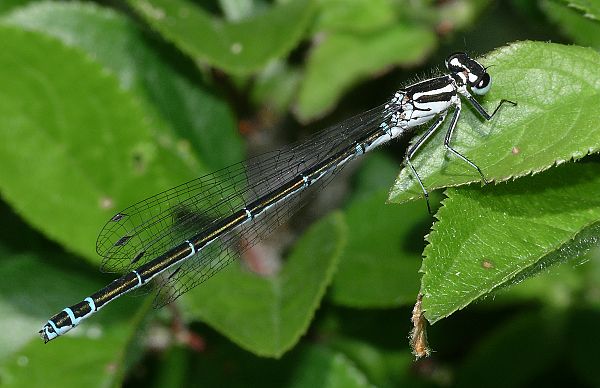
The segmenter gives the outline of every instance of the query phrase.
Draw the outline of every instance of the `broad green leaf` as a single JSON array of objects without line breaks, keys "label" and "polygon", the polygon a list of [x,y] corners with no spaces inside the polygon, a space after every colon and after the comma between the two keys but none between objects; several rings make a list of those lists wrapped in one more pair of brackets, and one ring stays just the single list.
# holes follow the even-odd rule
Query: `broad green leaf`
[{"label": "broad green leaf", "polygon": [[255,0],[219,0],[219,4],[227,20],[232,21],[236,21],[251,16],[255,10],[257,4]]},{"label": "broad green leaf", "polygon": [[0,14],[4,13],[11,10],[15,8],[21,7],[27,4],[36,1],[34,0],[3,0],[0,4]]},{"label": "broad green leaf", "polygon": [[299,366],[294,372],[291,382],[290,387],[300,388],[307,387],[345,388],[348,387],[372,387],[365,375],[345,356],[341,353],[334,352],[327,348],[320,346],[314,346],[307,349]]},{"label": "broad green leaf", "polygon": [[[577,301],[578,297],[585,287],[585,280],[584,271],[588,269],[590,264],[574,266],[574,264],[553,267],[551,270],[545,269],[538,276],[530,277],[525,281],[510,286],[494,293],[493,299],[488,299],[490,306],[485,305],[483,308],[497,308],[504,305],[509,306],[518,303],[527,303],[538,302],[548,306],[552,306],[560,308],[564,308],[569,306]],[[600,232],[597,228],[591,228],[593,233]],[[589,261],[589,256],[584,259]],[[581,262],[581,257],[576,259]],[[574,259],[572,256],[568,259]]]},{"label": "broad green leaf", "polygon": [[373,346],[373,344],[350,338],[342,338],[328,339],[328,345],[332,348],[342,353],[347,357],[366,375],[370,382],[378,386],[382,386],[415,387],[418,382],[416,378],[411,371],[414,366],[414,357],[407,348],[399,351],[380,347]]},{"label": "broad green leaf", "polygon": [[[490,122],[483,122],[467,104],[463,102],[463,110],[451,145],[481,168],[488,180],[503,181],[545,170],[558,163],[573,159],[578,159],[600,149],[600,112],[597,108],[600,100],[600,53],[593,50],[579,47],[537,42],[520,42],[501,48],[482,59],[482,63],[488,67],[494,82],[488,95],[479,99],[487,111],[491,113],[501,98],[517,101],[518,107],[504,106]],[[429,190],[481,181],[478,173],[464,162],[446,152],[443,143],[448,122],[419,150],[412,163]],[[406,169],[402,170],[388,198],[392,202],[402,202],[423,196],[417,181]]]},{"label": "broad green leaf", "polygon": [[[127,353],[134,340],[134,335],[141,323],[141,319],[148,311],[141,299],[125,299],[108,307],[64,336],[44,345],[37,333],[45,321],[68,304],[74,303],[100,288],[103,284],[70,272],[55,268],[34,256],[21,254],[17,255],[3,252],[0,269],[4,279],[0,284],[0,378],[3,387],[65,387],[69,386],[102,387],[121,384],[123,375],[128,366]],[[135,307],[141,303],[142,308]]]},{"label": "broad green leaf", "polygon": [[488,0],[466,2],[450,2],[432,5],[428,2],[421,2],[378,0],[320,0],[318,13],[313,28],[313,34],[317,36],[306,66],[306,78],[301,86],[295,112],[301,121],[308,121],[322,116],[332,109],[343,94],[358,83],[388,70],[394,66],[408,67],[422,62],[437,44],[435,26],[450,25],[450,28],[460,28],[472,21],[481,11]]},{"label": "broad green leaf", "polygon": [[383,152],[374,152],[363,156],[363,161],[360,162],[360,168],[354,175],[354,186],[351,195],[350,201],[369,198],[376,193],[383,190],[388,190],[399,170],[399,164],[397,160]]},{"label": "broad green leaf", "polygon": [[[600,223],[595,223],[578,234],[576,238],[564,245],[558,250],[548,255],[529,271],[522,273],[515,280],[515,284],[494,293],[492,304],[496,305],[520,303],[536,301],[555,308],[575,307],[581,303],[582,295],[594,295],[600,274],[600,245],[598,241],[600,234]],[[586,303],[600,305],[600,301],[593,297],[584,299]],[[552,264],[569,261],[568,265],[555,266],[551,268]],[[540,276],[530,277],[538,273]]]},{"label": "broad green leaf", "polygon": [[[243,154],[241,141],[236,134],[236,128],[231,113],[226,105],[214,97],[200,85],[195,85],[187,78],[177,73],[154,51],[136,25],[121,15],[109,9],[99,7],[91,3],[70,3],[40,2],[18,10],[4,17],[4,22],[56,37],[66,45],[79,47],[117,76],[122,88],[133,91],[151,105],[147,109],[154,109],[164,121],[169,123],[177,136],[188,140],[194,148],[199,160],[203,163],[197,169],[197,176],[240,160]],[[177,147],[184,148],[185,143],[181,142]]]},{"label": "broad green leaf", "polygon": [[98,260],[94,248],[98,230],[115,212],[146,196],[156,193],[195,176],[193,159],[180,157],[168,132],[163,130],[161,122],[141,104],[135,95],[120,89],[116,78],[84,54],[43,35],[0,26],[0,39],[3,48],[0,52],[0,118],[0,189],[5,200],[32,225],[52,239],[92,260]]},{"label": "broad green leaf", "polygon": [[373,32],[384,27],[408,21],[426,23],[432,30],[437,29],[438,34],[447,34],[453,30],[458,30],[469,26],[473,24],[489,4],[491,0],[475,0],[467,2],[458,2],[454,1],[442,2],[422,1],[418,2],[407,0],[318,0],[319,7],[313,29],[317,33],[322,32],[326,33],[339,32],[356,32],[360,33]]},{"label": "broad green leaf", "polygon": [[592,247],[597,246],[600,227],[600,200],[597,195],[600,188],[600,177],[597,163],[583,164],[567,164],[559,168],[505,185],[480,189],[449,189],[443,206],[439,211],[432,232],[428,237],[429,244],[424,251],[423,274],[421,292],[424,296],[422,306],[429,322],[434,323],[493,290],[525,279],[552,265],[582,256]]},{"label": "broad green leaf", "polygon": [[562,33],[569,37],[576,43],[580,45],[587,46],[600,50],[600,22],[581,17],[580,13],[573,9],[554,0],[545,0],[540,3],[541,8],[555,24],[557,24]]},{"label": "broad green leaf", "polygon": [[154,370],[154,374],[151,378],[155,387],[180,387],[185,386],[187,370],[189,365],[189,349],[182,346],[176,345],[170,347],[165,353],[161,355],[161,361]]},{"label": "broad green leaf", "polygon": [[388,307],[409,304],[413,302],[419,288],[418,270],[421,264],[421,254],[424,244],[423,237],[429,226],[427,221],[429,217],[424,205],[420,202],[400,205],[386,204],[387,191],[379,191],[373,195],[352,202],[346,211],[346,220],[348,227],[348,242],[343,252],[341,261],[332,286],[331,295],[335,303],[353,307]]},{"label": "broad green leaf", "polygon": [[[435,2],[420,2],[416,3],[408,1],[416,10],[411,13],[418,19],[420,16],[428,19],[432,18],[430,14],[434,13],[434,19],[437,32],[442,35],[451,33],[456,30],[467,29],[481,22],[486,16],[484,12],[490,6],[491,0],[473,0],[468,2],[456,1],[452,1],[439,3]],[[425,3],[428,12],[417,13],[420,4],[422,8]]]},{"label": "broad green leaf", "polygon": [[586,18],[592,19],[596,21],[600,21],[600,3],[596,0],[562,0],[562,2],[582,13]]},{"label": "broad green leaf", "polygon": [[270,277],[261,277],[244,270],[238,265],[231,265],[209,281],[189,292],[184,301],[188,313],[212,326],[242,347],[262,356],[278,357],[291,348],[305,332],[333,275],[346,238],[343,220],[339,215],[333,215],[323,220],[309,230],[296,245],[281,272]]},{"label": "broad green leaf", "polygon": [[333,32],[372,32],[386,26],[392,25],[396,22],[399,11],[398,3],[390,0],[319,0],[318,4],[319,8],[313,28],[317,33],[322,32],[330,33]]},{"label": "broad green leaf", "polygon": [[305,79],[301,86],[299,94],[296,113],[301,120],[308,120],[324,114],[333,107],[342,94],[359,81],[381,72],[394,65],[410,65],[421,61],[434,48],[436,41],[435,34],[428,28],[405,23],[398,23],[371,33],[333,33],[324,37],[313,50],[307,62]]},{"label": "broad green leaf", "polygon": [[227,22],[209,14],[189,0],[128,0],[133,9],[164,37],[196,61],[209,64],[225,71],[237,74],[248,74],[258,70],[272,60],[284,56],[297,45],[310,20],[313,8],[311,0],[292,0],[284,4],[274,6],[259,15],[233,22]]},{"label": "broad green leaf", "polygon": [[424,204],[390,205],[385,203],[386,193],[398,170],[397,162],[381,153],[374,153],[366,156],[357,174],[351,200],[345,210],[349,238],[333,282],[330,295],[335,303],[351,307],[389,307],[413,302],[418,289],[418,268],[421,263],[421,253],[424,246],[424,236],[430,226],[429,218]]},{"label": "broad green leaf", "polygon": [[281,115],[285,114],[293,101],[299,84],[301,79],[301,72],[296,68],[288,65],[283,61],[272,61],[255,77],[252,89],[252,100],[259,106],[266,106],[270,109]]},{"label": "broad green leaf", "polygon": [[[525,272],[516,279],[517,283],[501,289],[493,293],[493,298],[484,299],[481,303],[474,304],[473,308],[480,307],[484,310],[496,309],[510,306],[537,303],[555,309],[577,308],[582,305],[600,307],[600,299],[594,297],[600,275],[600,244],[593,243],[600,237],[600,224],[596,223],[587,228],[572,241],[566,244],[556,252],[549,255],[537,264],[539,275],[532,277]],[[553,262],[569,261],[568,265],[558,265],[552,266]]]}]

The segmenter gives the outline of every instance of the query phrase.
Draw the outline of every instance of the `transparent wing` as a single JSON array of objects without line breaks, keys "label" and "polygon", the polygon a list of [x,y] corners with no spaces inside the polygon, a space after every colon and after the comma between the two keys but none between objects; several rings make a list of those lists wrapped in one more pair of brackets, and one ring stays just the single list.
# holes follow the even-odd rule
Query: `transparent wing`
[{"label": "transparent wing", "polygon": [[[255,157],[190,181],[139,202],[118,213],[109,220],[99,234],[96,246],[97,252],[104,257],[101,269],[107,272],[121,272],[132,270],[185,241],[204,232],[221,219],[230,215],[297,176],[301,172],[352,144],[368,130],[378,126],[394,112],[382,105],[315,134],[307,140],[292,146]],[[264,215],[223,236],[200,252],[172,274],[167,283],[180,283],[180,289],[187,290],[215,273],[239,254],[241,246],[253,243],[287,219],[292,212],[296,210],[305,194],[302,192],[269,210],[269,215]],[[327,180],[314,183],[324,184]]]},{"label": "transparent wing", "polygon": [[312,194],[329,183],[342,168],[338,168],[319,181],[309,190],[302,191],[273,206],[268,212],[239,227],[232,230],[224,235],[173,270],[158,283],[158,290],[154,302],[154,307],[158,308],[170,303],[191,289],[207,280],[237,258],[244,252],[263,239],[278,227],[286,222],[306,201]]}]

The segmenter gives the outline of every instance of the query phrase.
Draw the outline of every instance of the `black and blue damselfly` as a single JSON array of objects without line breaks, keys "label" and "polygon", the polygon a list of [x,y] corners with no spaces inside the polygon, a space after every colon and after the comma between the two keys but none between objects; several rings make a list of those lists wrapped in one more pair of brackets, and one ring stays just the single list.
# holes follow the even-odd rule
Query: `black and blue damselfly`
[{"label": "black and blue damselfly", "polygon": [[445,62],[448,74],[422,81],[400,90],[386,103],[318,133],[302,143],[256,157],[193,180],[139,202],[113,216],[102,229],[97,240],[97,252],[104,257],[103,271],[126,273],[102,289],[74,305],[66,308],[48,320],[39,332],[45,343],[64,334],[117,298],[146,284],[156,276],[163,275],[155,301],[155,307],[163,306],[209,278],[288,219],[303,203],[309,189],[323,187],[350,161],[395,138],[407,137],[416,128],[433,120],[432,124],[407,151],[405,162],[420,185],[427,200],[428,193],[411,162],[412,157],[445,120],[449,111],[453,110],[444,143],[447,150],[477,170],[485,183],[485,176],[478,166],[451,146],[451,138],[461,112],[461,96],[485,119],[490,120],[504,102],[515,103],[502,99],[492,114],[488,114],[471,93],[483,95],[491,88],[491,78],[484,67],[464,53],[454,53]]}]

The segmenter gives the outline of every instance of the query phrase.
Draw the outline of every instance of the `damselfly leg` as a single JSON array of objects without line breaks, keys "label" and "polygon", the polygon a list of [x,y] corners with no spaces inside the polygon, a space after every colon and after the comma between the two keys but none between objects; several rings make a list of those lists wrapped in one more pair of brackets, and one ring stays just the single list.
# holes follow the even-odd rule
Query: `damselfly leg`
[{"label": "damselfly leg", "polygon": [[[450,142],[458,120],[461,110],[460,100],[456,107],[448,130],[445,137],[444,144],[445,148],[477,170],[481,177],[483,183],[487,184],[488,182],[481,169],[468,158],[460,153],[451,146]],[[470,95],[468,95],[467,99],[472,105],[479,112],[482,117],[488,121],[492,119],[502,105],[506,102],[516,106],[516,103],[503,99],[496,107],[491,115],[487,113],[483,107]]]}]

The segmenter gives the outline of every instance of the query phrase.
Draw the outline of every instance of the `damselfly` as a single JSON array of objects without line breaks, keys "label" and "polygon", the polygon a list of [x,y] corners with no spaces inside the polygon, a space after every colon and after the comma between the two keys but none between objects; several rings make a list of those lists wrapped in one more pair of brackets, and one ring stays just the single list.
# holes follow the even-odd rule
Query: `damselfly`
[{"label": "damselfly", "polygon": [[501,100],[492,114],[488,114],[470,93],[484,95],[491,87],[491,78],[484,67],[464,53],[454,53],[445,62],[448,74],[416,83],[398,91],[387,103],[327,129],[296,145],[256,157],[193,180],[144,200],[118,213],[109,220],[100,232],[97,242],[97,252],[104,257],[102,270],[127,273],[99,291],[53,316],[39,332],[45,343],[64,334],[113,300],[145,284],[158,275],[165,275],[159,286],[154,306],[159,307],[170,302],[216,273],[254,244],[288,219],[301,205],[311,189],[325,186],[349,161],[395,138],[405,137],[418,127],[433,120],[432,124],[407,151],[405,162],[420,185],[426,198],[428,193],[410,160],[424,143],[444,122],[449,111],[453,112],[444,142],[446,149],[474,168],[486,183],[485,177],[480,167],[449,145],[461,111],[461,95],[485,120],[490,120],[498,110],[508,100]]}]

